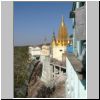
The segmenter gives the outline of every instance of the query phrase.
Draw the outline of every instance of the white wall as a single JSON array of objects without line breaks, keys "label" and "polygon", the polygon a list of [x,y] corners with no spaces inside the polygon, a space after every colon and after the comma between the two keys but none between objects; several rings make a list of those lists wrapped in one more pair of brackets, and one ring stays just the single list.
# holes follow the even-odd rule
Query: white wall
[{"label": "white wall", "polygon": [[44,85],[50,86],[48,85],[52,84],[53,80],[52,82],[52,77],[53,67],[50,65],[49,58],[45,57],[47,56],[42,56],[42,64],[43,62],[42,75],[41,80],[46,84]]},{"label": "white wall", "polygon": [[73,98],[86,98],[86,91],[83,85],[79,79],[77,74],[70,62],[68,58],[66,58],[66,72],[67,76],[66,85],[66,97]]},{"label": "white wall", "polygon": [[40,55],[41,54],[41,50],[33,50],[32,53],[33,57],[35,55]]},{"label": "white wall", "polygon": [[32,56],[36,55],[40,55],[41,53],[41,48],[37,47],[29,47],[29,54],[33,55]]},{"label": "white wall", "polygon": [[50,55],[50,47],[45,45],[42,46],[41,55],[48,56]]},{"label": "white wall", "polygon": [[[66,50],[66,46],[57,46],[53,47],[53,58],[58,59],[56,60],[62,61],[62,52],[63,54]],[[61,50],[63,51],[60,51]]]}]

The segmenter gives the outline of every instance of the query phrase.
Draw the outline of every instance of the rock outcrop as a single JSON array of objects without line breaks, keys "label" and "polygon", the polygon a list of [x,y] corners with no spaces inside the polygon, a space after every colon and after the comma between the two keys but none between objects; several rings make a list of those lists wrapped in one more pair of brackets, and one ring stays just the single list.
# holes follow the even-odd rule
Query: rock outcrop
[{"label": "rock outcrop", "polygon": [[47,86],[41,79],[42,73],[42,68],[43,66],[41,62],[39,61],[35,63],[34,67],[30,76],[28,85],[27,96],[29,98],[64,98],[65,96],[65,76],[64,78],[63,74],[60,74],[58,78],[57,78],[50,83],[53,83],[54,81],[54,85],[52,87],[51,84]]},{"label": "rock outcrop", "polygon": [[32,73],[31,73],[28,85],[27,96],[29,98],[46,98],[50,97],[50,93],[51,95],[54,90],[54,86],[53,88],[47,87],[46,87],[44,82],[42,81],[41,81],[40,77],[41,79],[42,71],[42,64],[39,60],[34,66]]}]

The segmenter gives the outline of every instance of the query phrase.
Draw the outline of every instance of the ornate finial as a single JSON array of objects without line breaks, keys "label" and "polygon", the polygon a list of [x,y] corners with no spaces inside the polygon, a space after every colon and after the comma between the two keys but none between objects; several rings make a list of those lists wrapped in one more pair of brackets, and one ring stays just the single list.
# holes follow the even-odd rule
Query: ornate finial
[{"label": "ornate finial", "polygon": [[62,20],[63,22],[64,18],[62,15]]},{"label": "ornate finial", "polygon": [[62,15],[62,27],[64,24],[64,17]]}]

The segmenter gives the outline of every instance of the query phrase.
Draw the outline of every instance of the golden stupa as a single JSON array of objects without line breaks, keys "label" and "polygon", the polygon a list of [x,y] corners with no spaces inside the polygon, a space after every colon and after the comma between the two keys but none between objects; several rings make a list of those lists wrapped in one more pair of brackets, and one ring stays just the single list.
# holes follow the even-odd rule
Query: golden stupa
[{"label": "golden stupa", "polygon": [[54,33],[53,36],[52,44],[53,48],[55,46],[67,46],[68,44],[68,34],[66,26],[64,22],[64,19],[62,15],[62,20],[60,25],[57,39],[55,39]]}]

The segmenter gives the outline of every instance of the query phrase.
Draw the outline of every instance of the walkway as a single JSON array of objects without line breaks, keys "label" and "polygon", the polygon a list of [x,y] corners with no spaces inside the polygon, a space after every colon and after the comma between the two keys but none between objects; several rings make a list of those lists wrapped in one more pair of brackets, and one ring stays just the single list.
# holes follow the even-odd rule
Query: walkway
[{"label": "walkway", "polygon": [[66,97],[65,92],[65,78],[64,80],[56,84],[55,90],[50,97],[51,98],[65,98]]}]

